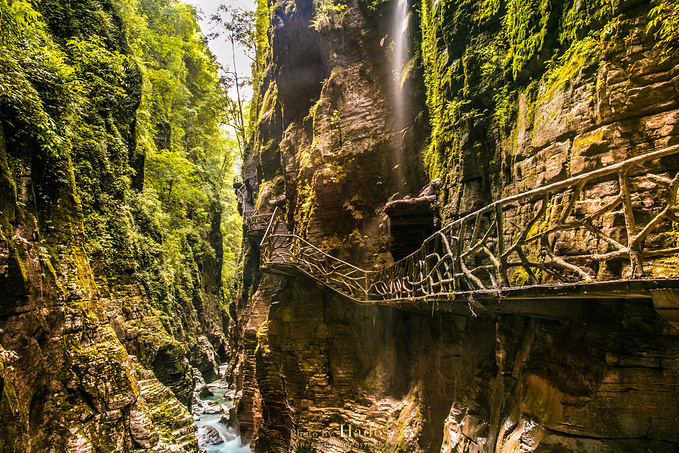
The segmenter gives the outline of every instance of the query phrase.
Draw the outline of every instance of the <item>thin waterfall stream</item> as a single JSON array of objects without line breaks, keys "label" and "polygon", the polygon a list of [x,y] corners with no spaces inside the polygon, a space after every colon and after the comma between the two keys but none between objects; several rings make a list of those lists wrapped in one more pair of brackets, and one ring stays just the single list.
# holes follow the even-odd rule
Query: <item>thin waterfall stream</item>
[{"label": "thin waterfall stream", "polygon": [[406,126],[406,94],[404,88],[404,81],[407,76],[404,72],[408,55],[408,0],[399,0],[391,24],[393,41],[392,78],[391,82],[393,97],[393,105],[395,128],[394,155],[395,167],[394,167],[398,190],[402,196],[406,195],[405,186],[404,134]]}]

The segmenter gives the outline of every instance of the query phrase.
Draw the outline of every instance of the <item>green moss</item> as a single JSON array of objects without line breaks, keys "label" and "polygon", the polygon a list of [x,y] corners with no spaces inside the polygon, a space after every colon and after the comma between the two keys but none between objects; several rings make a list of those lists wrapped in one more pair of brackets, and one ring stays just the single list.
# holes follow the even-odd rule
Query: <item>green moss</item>
[{"label": "green moss", "polygon": [[255,355],[261,354],[263,357],[267,357],[271,352],[269,345],[268,338],[268,321],[264,321],[260,326],[258,330],[256,335],[257,339],[257,345],[255,349]]},{"label": "green moss", "polygon": [[[511,277],[510,282],[510,286],[517,287],[531,285],[532,281],[529,275],[525,269],[521,267],[514,272]],[[542,276],[542,270],[531,266],[531,270],[538,281],[541,282]]]},{"label": "green moss", "polygon": [[518,90],[509,91],[509,86],[505,85],[498,90],[494,98],[495,106],[493,117],[500,129],[505,135],[509,135],[516,124],[518,113]]},{"label": "green moss", "polygon": [[603,136],[604,128],[600,128],[592,132],[580,135],[575,138],[572,145],[571,152],[579,155],[588,150],[592,146],[601,143]]},{"label": "green moss", "polygon": [[260,122],[264,119],[269,117],[272,113],[278,101],[278,87],[276,83],[271,83],[268,87],[266,92],[263,98],[262,104],[259,115],[259,120]]},{"label": "green moss", "polygon": [[2,125],[0,125],[0,192],[6,195],[0,198],[0,231],[7,237],[12,237],[12,225],[15,220],[15,214],[17,198],[16,195],[16,185],[8,163],[5,145],[5,140]]},{"label": "green moss", "polygon": [[346,261],[355,261],[357,257],[361,256],[365,248],[365,240],[359,229],[355,229],[343,237],[341,242],[342,244],[340,251],[340,258]]},{"label": "green moss", "polygon": [[295,225],[297,226],[298,230],[302,234],[306,232],[308,225],[313,215],[315,207],[315,195],[313,190],[306,180],[298,189],[297,196],[297,204],[298,208],[295,215]]},{"label": "green moss", "polygon": [[474,19],[476,23],[482,24],[486,22],[495,16],[500,10],[500,0],[481,0],[478,10],[475,11]]},{"label": "green moss", "polygon": [[387,4],[389,0],[361,0],[361,3],[364,3],[370,11],[375,12],[379,12],[383,5]]},{"label": "green moss", "polygon": [[352,199],[344,203],[343,208],[350,213],[353,219],[359,221],[364,218],[364,213],[361,208],[363,200],[361,196],[355,194]]},{"label": "green moss", "polygon": [[515,79],[519,76],[520,72],[524,70],[529,61],[537,57],[542,50],[548,31],[548,26],[552,8],[550,0],[511,0],[507,5],[507,10],[502,21],[503,30],[507,41],[507,52],[505,56],[505,64]]},{"label": "green moss", "polygon": [[21,438],[19,425],[16,423],[15,416],[20,410],[20,406],[15,387],[10,380],[6,378],[5,367],[3,355],[7,353],[0,345],[0,415],[4,421],[0,425],[0,450],[7,451],[15,451],[16,446],[15,442]]},{"label": "green moss", "polygon": [[[107,405],[118,398],[136,399],[139,390],[127,367],[129,358],[107,323],[106,311],[97,299],[99,293],[108,298],[112,309],[141,322],[128,324],[131,333],[139,326],[133,345],[147,367],[159,346],[170,345],[170,358],[184,364],[185,348],[179,341],[196,341],[192,329],[218,332],[223,320],[219,305],[223,249],[235,263],[239,238],[233,233],[229,242],[222,239],[221,219],[237,216],[230,180],[235,149],[222,131],[224,97],[215,62],[199,32],[193,7],[170,0],[102,2],[98,0],[63,2],[56,0],[0,1],[1,35],[0,56],[0,193],[0,228],[6,237],[30,233],[35,220],[40,248],[11,240],[10,270],[27,286],[41,279],[41,301],[64,304],[64,311],[81,318],[83,325],[64,335],[61,349],[68,364],[55,364],[58,377],[74,391],[52,396],[65,426],[83,430],[97,451],[113,451],[120,439],[112,440],[116,427],[103,424],[102,432],[87,427],[95,416],[108,410]],[[0,363],[0,415],[24,416]],[[21,438],[22,433],[8,431],[28,425],[26,420],[5,419],[11,422],[0,435],[0,442]],[[38,253],[43,275],[35,275],[27,256]],[[38,435],[33,448],[42,451],[61,447],[43,444]],[[90,266],[94,266],[100,288],[96,287]],[[36,323],[48,323],[39,311]],[[31,418],[37,433],[44,427]],[[29,288],[11,288],[27,295]]]},{"label": "green moss", "polygon": [[427,89],[427,104],[430,114],[431,138],[430,143],[424,154],[424,163],[432,179],[440,176],[443,170],[443,157],[445,150],[440,146],[446,129],[443,114],[444,99],[442,81],[442,74],[446,62],[444,53],[440,51],[434,12],[429,1],[422,1],[421,5],[422,29],[422,38],[421,42],[422,58],[425,71],[425,85]]},{"label": "green moss", "polygon": [[[596,68],[602,56],[624,41],[621,31],[631,28],[624,22],[624,15],[615,16],[615,2],[608,0],[585,0],[576,2],[556,3],[545,0],[513,0],[505,3],[492,0],[477,2],[443,0],[436,2],[420,1],[421,50],[430,122],[430,139],[422,158],[430,176],[443,178],[445,186],[454,187],[459,183],[461,155],[472,158],[480,152],[494,154],[488,161],[501,162],[505,154],[513,154],[517,151],[519,107],[523,101],[526,108],[521,127],[530,134],[539,103],[548,101],[559,90],[578,80],[583,69]],[[443,193],[442,205],[456,205],[455,193]],[[487,149],[488,137],[495,137],[496,149]]]},{"label": "green moss", "polygon": [[544,425],[548,427],[553,427],[561,421],[563,408],[561,402],[563,397],[563,393],[554,387],[552,383],[545,379],[536,375],[528,375],[523,377],[518,387],[518,398],[522,411],[537,419]]},{"label": "green moss", "polygon": [[[269,33],[272,21],[270,15],[271,15],[267,0],[257,0],[256,4],[255,19],[256,46],[255,53],[255,60],[252,67],[252,86],[257,87],[261,86],[266,68],[266,62],[270,53],[269,38]],[[250,118],[249,122],[250,136],[254,129],[258,124],[258,120],[260,116],[261,102],[261,97],[258,89],[253,90],[253,97],[250,103]]]},{"label": "green moss", "polygon": [[552,61],[548,62],[548,70],[544,78],[547,87],[540,95],[541,100],[545,100],[551,98],[555,90],[561,89],[574,80],[583,67],[597,61],[602,49],[601,40],[599,36],[589,36],[581,40],[575,41],[568,49],[564,55],[558,58],[556,62]]},{"label": "green moss", "polygon": [[534,123],[538,98],[540,84],[538,80],[534,80],[530,82],[523,92],[527,103],[527,123],[530,125]]},{"label": "green moss", "polygon": [[345,14],[347,5],[340,0],[314,0],[314,16],[310,26],[318,31],[340,27]]},{"label": "green moss", "polygon": [[412,389],[402,402],[403,407],[398,411],[391,414],[391,419],[388,426],[390,433],[388,445],[384,451],[391,453],[412,451],[415,446],[409,443],[416,439],[421,431],[424,424],[424,416],[420,410],[418,394],[419,389]]}]

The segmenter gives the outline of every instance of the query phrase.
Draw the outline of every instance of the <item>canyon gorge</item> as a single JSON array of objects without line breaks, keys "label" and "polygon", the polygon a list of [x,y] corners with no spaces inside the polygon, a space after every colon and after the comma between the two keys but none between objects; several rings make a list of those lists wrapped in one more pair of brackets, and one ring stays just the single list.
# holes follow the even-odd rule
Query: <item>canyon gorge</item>
[{"label": "canyon gorge", "polygon": [[[194,7],[173,0],[0,0],[0,416],[0,452],[198,452],[207,446],[203,430],[199,446],[194,420],[212,404],[214,421],[256,452],[679,452],[679,206],[679,6],[669,1],[623,0],[258,0],[243,38],[253,49],[252,98],[244,111],[226,95],[225,81],[200,29]],[[223,132],[240,112],[236,137]],[[222,394],[232,399],[225,409],[202,400],[222,400]]]}]

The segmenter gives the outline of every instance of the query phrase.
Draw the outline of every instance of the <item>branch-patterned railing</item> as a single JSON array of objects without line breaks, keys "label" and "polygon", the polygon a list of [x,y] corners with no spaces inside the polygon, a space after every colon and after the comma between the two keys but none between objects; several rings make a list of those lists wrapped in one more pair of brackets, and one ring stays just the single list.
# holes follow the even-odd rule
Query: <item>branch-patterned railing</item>
[{"label": "branch-patterned railing", "polygon": [[261,244],[260,251],[262,257],[269,257],[267,262],[263,263],[263,267],[274,268],[278,265],[292,265],[298,270],[322,283],[331,289],[354,300],[361,301],[369,300],[370,277],[372,273],[359,268],[332,256],[324,252],[298,236],[291,234],[270,234],[264,238]]},{"label": "branch-patterned railing", "polygon": [[272,264],[292,266],[349,298],[362,302],[408,300],[535,285],[563,285],[620,280],[636,280],[679,275],[679,230],[679,208],[677,201],[679,159],[669,165],[660,165],[655,161],[679,154],[679,144],[524,193],[504,198],[449,224],[426,240],[419,250],[382,271],[366,271],[329,255],[298,236],[278,233],[270,227],[262,241],[262,263],[265,268]]},{"label": "branch-patterned railing", "polygon": [[249,232],[258,231],[262,231],[266,229],[268,223],[271,218],[271,214],[253,214],[245,219],[247,230]]},{"label": "branch-patterned railing", "polygon": [[240,201],[242,208],[244,224],[245,224],[247,233],[260,232],[265,230],[271,218],[271,214],[260,214],[253,208],[248,209],[248,205],[246,195],[246,189],[245,185],[242,185],[235,191]]}]

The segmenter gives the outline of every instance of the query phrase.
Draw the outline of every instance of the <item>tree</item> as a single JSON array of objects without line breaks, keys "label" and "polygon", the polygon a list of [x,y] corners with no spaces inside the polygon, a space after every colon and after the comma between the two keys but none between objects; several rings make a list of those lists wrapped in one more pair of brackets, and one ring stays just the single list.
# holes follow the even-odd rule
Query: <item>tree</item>
[{"label": "tree", "polygon": [[249,78],[240,76],[236,59],[236,47],[242,48],[253,63],[255,59],[257,43],[255,27],[255,16],[254,12],[221,4],[216,13],[210,17],[210,21],[215,27],[213,32],[208,35],[208,39],[216,39],[223,36],[231,45],[233,60],[233,70],[225,69],[225,74],[222,79],[227,88],[235,87],[236,93],[236,101],[227,102],[227,113],[230,118],[229,125],[234,128],[242,156],[246,140],[246,127],[244,109],[244,100],[241,93],[244,86],[249,82]]}]

